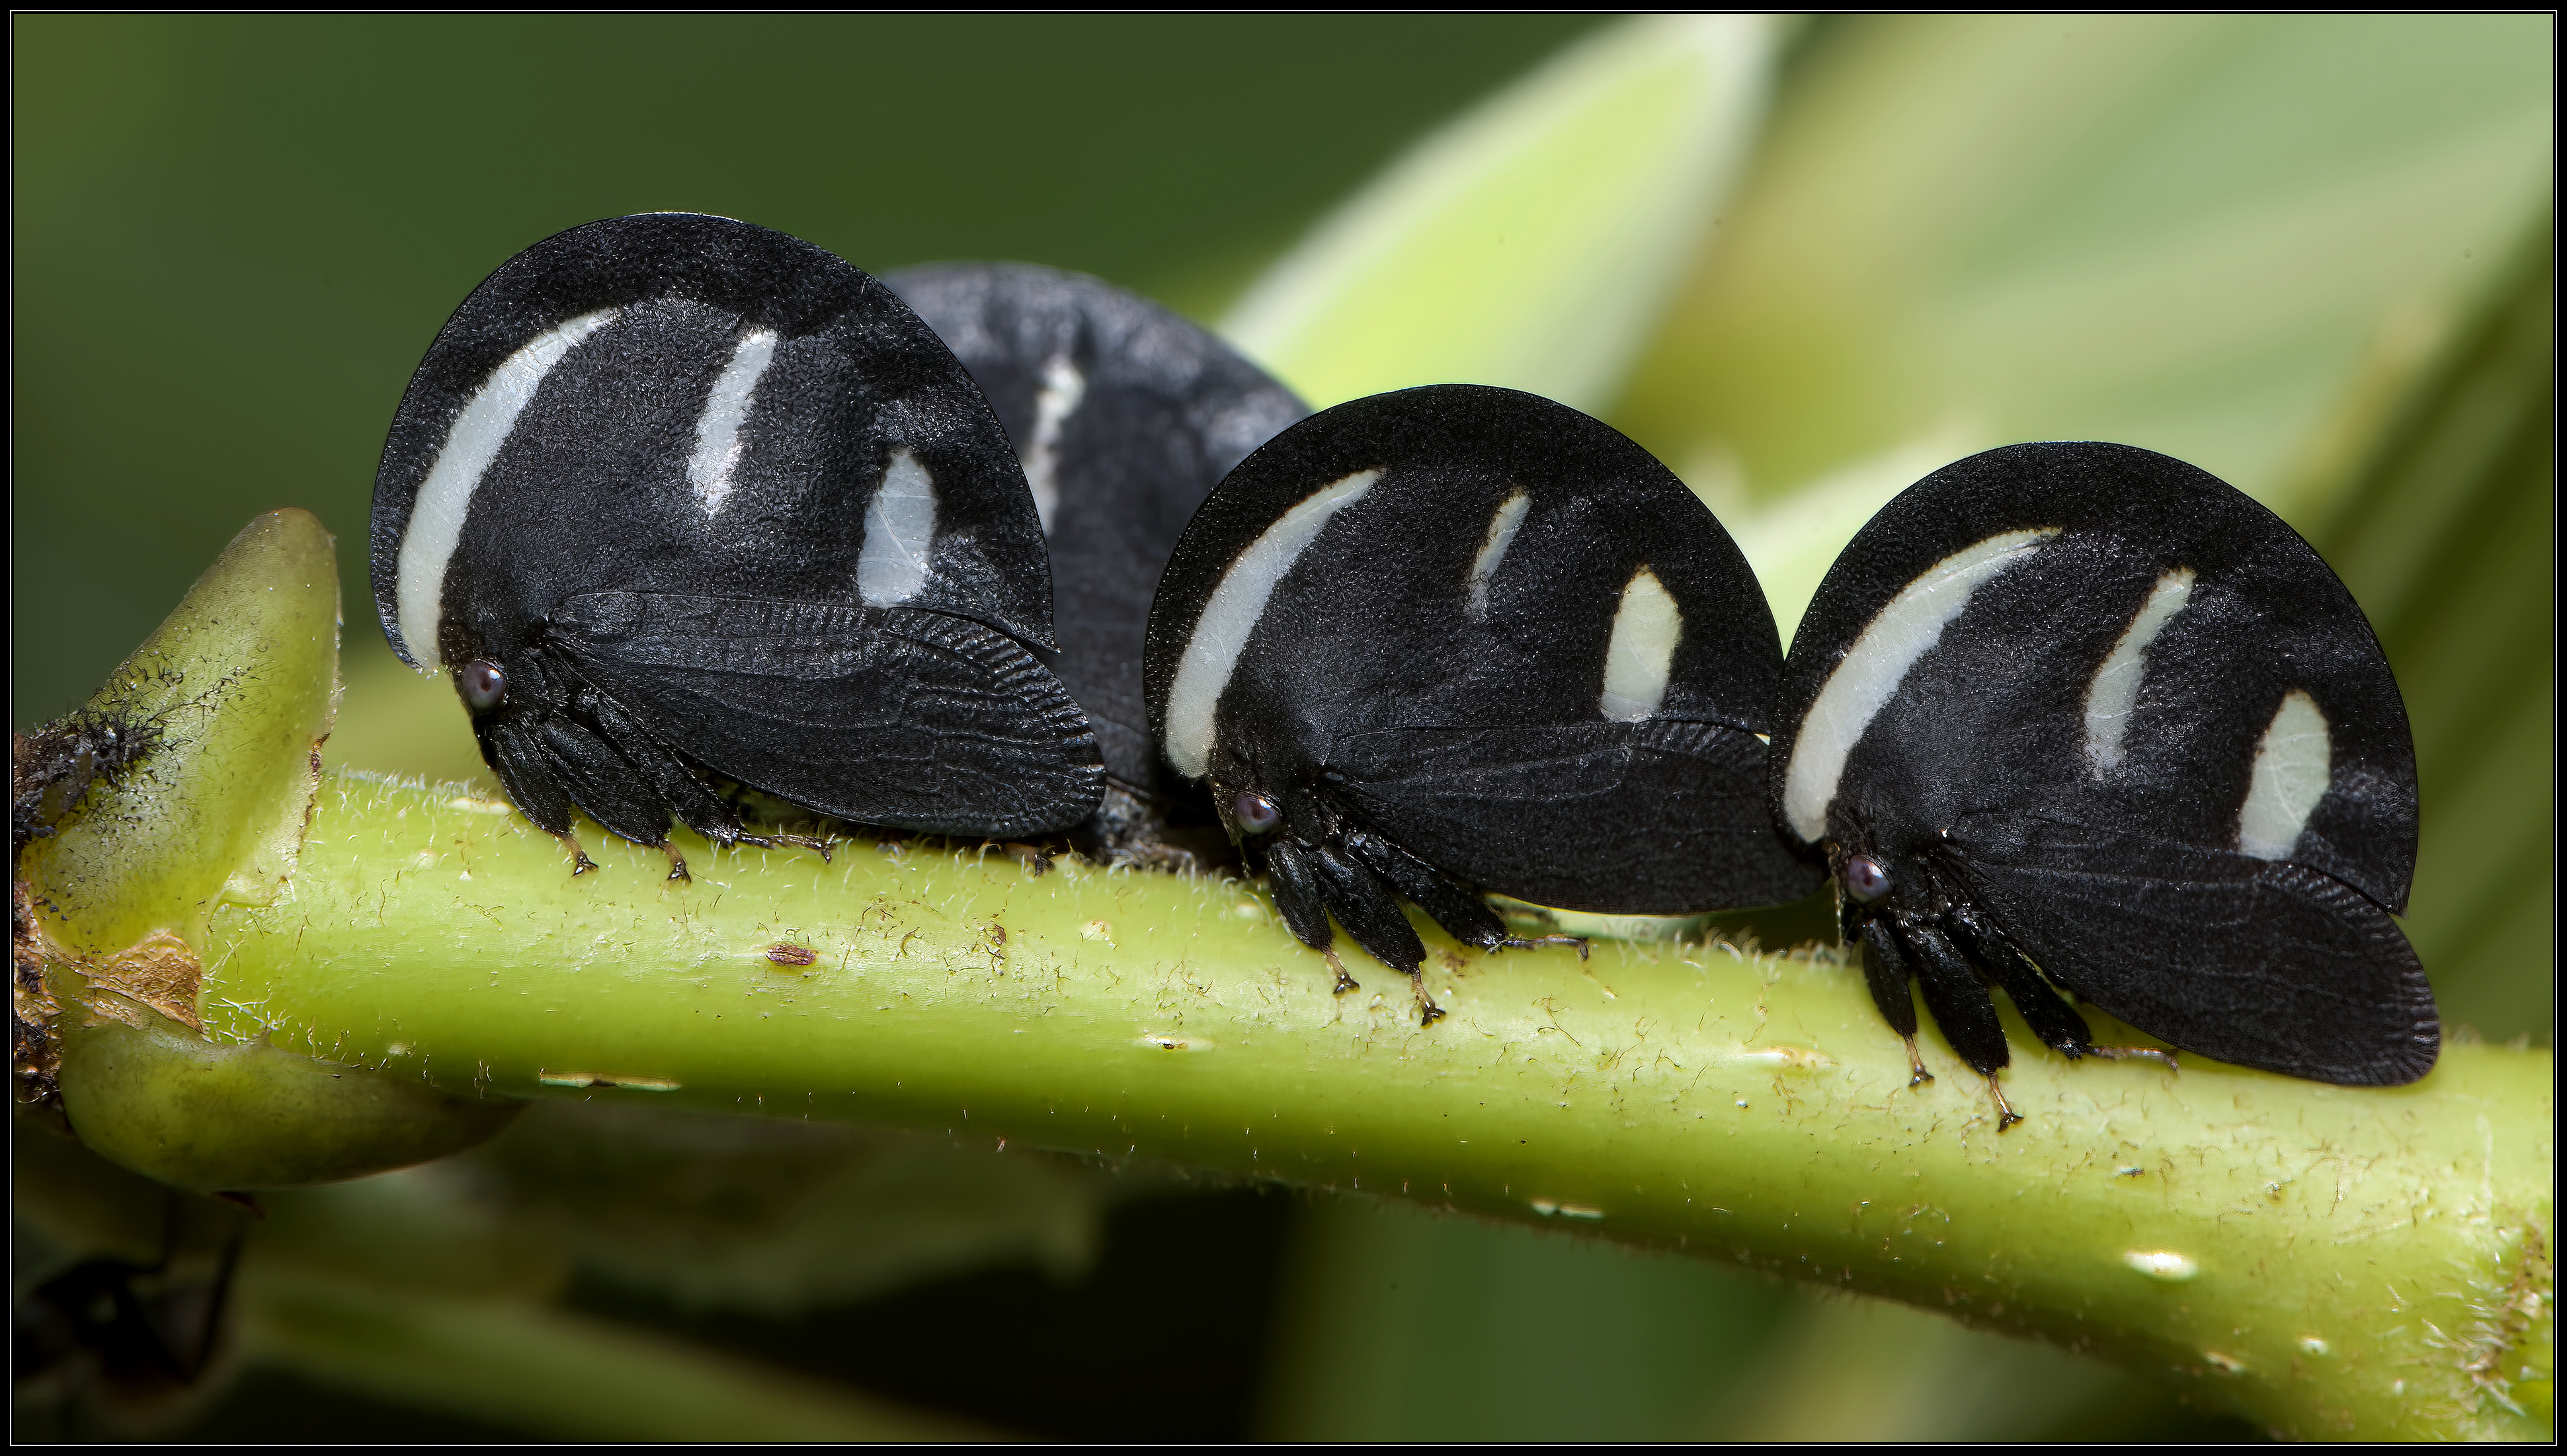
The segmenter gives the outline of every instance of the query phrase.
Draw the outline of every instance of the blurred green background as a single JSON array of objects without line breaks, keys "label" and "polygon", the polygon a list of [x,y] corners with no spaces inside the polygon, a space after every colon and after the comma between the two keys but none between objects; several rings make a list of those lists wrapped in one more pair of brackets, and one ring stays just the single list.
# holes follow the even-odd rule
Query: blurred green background
[{"label": "blurred green background", "polygon": [[[428,342],[472,285],[531,241],[585,220],[659,208],[713,211],[793,232],[876,272],[936,258],[1019,258],[1084,270],[1199,309],[1215,308],[1326,206],[1418,134],[1591,24],[1574,18],[1381,19],[420,17],[367,19],[19,16],[14,23],[16,505],[13,575],[15,725],[71,709],[151,628],[250,513],[287,503],[309,507],[346,540],[361,541],[385,428]],[[363,551],[342,549],[352,646],[372,637]]]},{"label": "blurred green background", "polygon": [[[1901,484],[1973,448],[2024,437],[2108,437],[2191,457],[2277,507],[2334,560],[2382,632],[2417,724],[2426,825],[2411,929],[2454,1026],[2548,1042],[2552,1011],[2551,20],[2532,17],[1842,18],[1781,27],[1736,184],[1716,193],[1614,385],[1580,404],[1630,431],[1717,507],[1758,564],[1787,632],[1839,543]],[[341,533],[350,689],[335,758],[459,777],[477,767],[448,693],[395,673],[374,624],[360,546],[381,434],[426,343],[472,285],[519,247],[580,220],[658,207],[719,211],[798,233],[874,271],[937,258],[1015,257],[1098,273],[1217,324],[1265,269],[1406,147],[1608,23],[1573,17],[351,18],[16,17],[12,725],[22,728],[78,705],[253,512],[299,503]],[[1082,1438],[2140,1438],[2250,1434],[2176,1406],[2142,1375],[1703,1263],[1273,1190],[1201,1188],[1174,1172],[961,1155],[901,1138],[545,1108],[491,1148],[442,1168],[277,1200],[242,1296],[247,1326],[214,1379],[157,1404],[55,1367],[20,1383],[20,1433],[297,1439],[651,1434],[634,1381],[707,1392],[686,1430],[716,1435],[751,1405],[886,1434],[977,1428]],[[16,1294],[110,1241],[94,1209],[152,1195],[21,1134]],[[428,1317],[500,1291],[516,1337],[610,1352],[529,1396]],[[387,1229],[373,1260],[311,1253],[344,1228]]]}]

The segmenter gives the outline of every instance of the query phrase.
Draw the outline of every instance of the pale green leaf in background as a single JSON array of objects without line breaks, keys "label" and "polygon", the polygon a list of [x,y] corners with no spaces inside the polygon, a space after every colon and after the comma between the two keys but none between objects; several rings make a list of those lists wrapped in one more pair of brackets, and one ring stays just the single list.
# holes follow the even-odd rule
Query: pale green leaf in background
[{"label": "pale green leaf in background", "polygon": [[1655,17],[1627,22],[1578,45],[1417,145],[1317,226],[1238,302],[1221,326],[1228,337],[1318,407],[1422,383],[1469,382],[1518,388],[1593,412],[1610,403],[1696,251],[1763,119],[1783,23],[1763,16]]},{"label": "pale green leaf in background", "polygon": [[[1586,40],[1422,141],[1326,217],[1228,313],[1227,332],[1316,403],[1455,379],[1526,388],[1605,416],[1669,461],[1721,514],[1762,574],[1786,636],[1840,545],[1898,488],[1972,450],[2021,437],[2112,437],[2195,460],[2274,505],[2321,544],[2374,615],[2409,697],[2424,770],[2425,844],[2412,929],[2444,998],[2500,1033],[2547,1025],[2550,929],[2550,351],[2544,231],[2526,264],[2520,241],[2550,207],[2552,21],[2542,16],[1976,17],[1830,20],[1788,61],[1789,23],[1749,16],[1631,20]],[[1818,1301],[1734,1270],[1343,1202],[1306,1217],[1267,1387],[1270,1431],[1310,1437],[1980,1438],[2145,1435],[2167,1408],[2146,1379],[1888,1307]],[[1100,1194],[1069,1169],[988,1169],[957,1148],[835,1153],[826,1136],[703,1160],[675,1156],[692,1128],[543,1126],[457,1168],[596,1277],[694,1302],[790,1305],[799,1268],[814,1299],[927,1278],[980,1258],[1074,1271],[1089,1251]],[[334,1285],[302,1330],[267,1333],[320,1369],[334,1330],[353,1330],[337,1379],[470,1409],[474,1317],[525,1349],[565,1339],[566,1432],[615,1432],[612,1334],[526,1306],[421,1324],[403,1346],[398,1304],[360,1307]],[[479,767],[448,686],[408,676],[380,651],[357,655],[332,761],[460,777]],[[755,1401],[754,1382],[660,1352],[675,1402]],[[774,1247],[724,1260],[725,1189],[766,1203],[736,1224]],[[521,1379],[481,1408],[541,1425]],[[464,1186],[408,1174],[386,1194]],[[583,1195],[631,1201],[583,1222]]]},{"label": "pale green leaf in background", "polygon": [[[2176,454],[2221,474],[2310,530],[2364,514],[2403,524],[2338,528],[2355,559],[2339,563],[2382,625],[2416,717],[2427,798],[2417,938],[2446,1002],[2509,1032],[2547,1023],[2549,921],[2549,467],[2547,342],[2548,297],[2516,301],[2516,277],[2547,277],[2546,231],[2525,261],[2519,238],[2549,208],[2552,103],[2547,17],[1981,17],[1847,21],[1816,40],[1783,91],[1755,161],[1704,238],[1695,271],[1617,402],[1587,403],[1667,459],[1721,515],[1757,569],[1786,638],[1845,541],[1897,491],[1950,460],[2011,439],[2101,437]],[[1748,1275],[1629,1261],[1564,1240],[1346,1208],[1311,1220],[1267,1400],[1270,1433],[1314,1438],[2023,1438],[2167,1430],[2164,1400],[2141,1378],[1890,1309],[1778,1297]],[[1473,300],[1424,255],[1383,248],[1345,291],[1404,299],[1402,334],[1433,341],[1435,373],[1418,373],[1427,346],[1336,327],[1334,375],[1372,390],[1516,367],[1502,344],[1473,359]],[[1521,286],[1573,301],[1629,242],[1598,234],[1592,254]],[[1291,281],[1300,318],[1357,312],[1281,269],[1251,302]],[[2470,571],[2490,522],[2515,516],[2502,564]],[[1507,200],[1527,217],[1547,206],[1544,178],[1528,168]],[[1451,226],[1412,185],[1408,234]],[[1728,1342],[1738,1328],[1767,1331],[1744,1377]],[[2430,652],[2410,645],[2405,603],[2422,597]],[[1445,1397],[1462,1384],[1500,1391],[1469,1405]],[[2465,764],[2438,750],[2463,739],[2486,754]],[[2510,708],[2481,715],[2473,683]]]},{"label": "pale green leaf in background", "polygon": [[[2378,405],[2384,371],[2394,393],[2484,290],[2528,220],[2547,207],[2551,145],[2550,20],[2541,16],[1988,16],[1848,22],[1812,49],[1698,272],[1610,418],[1670,463],[1732,521],[1788,633],[1835,552],[1871,511],[1932,464],[2013,439],[2102,438],[2140,444],[2200,464],[2292,517],[2339,482],[2311,474],[2351,408]],[[1826,486],[1771,521],[1759,512],[1815,481]]]},{"label": "pale green leaf in background", "polygon": [[2482,313],[2459,328],[2411,399],[2379,401],[2368,434],[2369,453],[2348,463],[2339,492],[2310,533],[2367,610],[2399,681],[2418,747],[2422,839],[2406,927],[2432,981],[2445,1021],[2502,1038],[2546,1030],[2554,1012],[2554,984],[2543,974],[2554,949],[2555,337],[2553,231],[2545,217],[2508,256],[2507,277]]}]

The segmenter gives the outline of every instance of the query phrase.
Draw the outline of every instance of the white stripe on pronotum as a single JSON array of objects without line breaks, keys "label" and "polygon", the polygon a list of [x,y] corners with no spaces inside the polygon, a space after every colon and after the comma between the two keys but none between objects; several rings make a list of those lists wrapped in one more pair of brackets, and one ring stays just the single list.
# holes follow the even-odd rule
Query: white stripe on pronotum
[{"label": "white stripe on pronotum", "polygon": [[1189,777],[1202,777],[1207,770],[1215,732],[1214,713],[1238,660],[1280,580],[1337,511],[1361,498],[1384,472],[1373,468],[1345,476],[1296,503],[1263,533],[1231,564],[1207,601],[1183,652],[1168,698],[1163,745],[1172,764]]},{"label": "white stripe on pronotum", "polygon": [[2275,716],[2258,741],[2249,789],[2239,814],[2238,845],[2240,853],[2268,860],[2284,860],[2294,851],[2309,818],[2329,787],[2331,772],[2331,742],[2328,723],[2307,692],[2294,689],[2285,696]]},{"label": "white stripe on pronotum", "polygon": [[1530,505],[1529,493],[1519,486],[1504,499],[1492,517],[1482,546],[1469,573],[1465,611],[1471,621],[1485,621],[1488,615],[1491,581],[1522,525]]},{"label": "white stripe on pronotum", "polygon": [[1060,496],[1056,480],[1057,448],[1064,425],[1083,400],[1086,381],[1066,355],[1055,355],[1046,363],[1036,399],[1032,437],[1021,462],[1037,510],[1039,527],[1046,538],[1050,535]]},{"label": "white stripe on pronotum", "polygon": [[574,318],[544,333],[512,354],[486,377],[451,424],[444,441],[418,490],[398,557],[395,595],[399,628],[413,663],[431,673],[442,666],[438,646],[443,575],[458,543],[473,493],[545,378],[571,350],[619,317],[620,309],[608,308]]},{"label": "white stripe on pronotum", "polygon": [[867,510],[857,573],[858,592],[868,604],[879,607],[895,606],[912,599],[925,584],[936,525],[937,500],[932,476],[907,448],[893,449],[883,480]]},{"label": "white stripe on pronotum", "polygon": [[1788,824],[1803,840],[1815,843],[1825,834],[1826,818],[1850,751],[1916,662],[1937,644],[1945,628],[1965,607],[1976,588],[2024,559],[2060,528],[2052,527],[2007,532],[1980,541],[1940,561],[1909,583],[1868,623],[1822,688],[1800,726],[1786,777],[1784,804]]},{"label": "white stripe on pronotum", "polygon": [[767,330],[751,330],[739,340],[724,371],[713,387],[697,426],[697,447],[688,465],[689,478],[709,519],[715,515],[732,487],[731,476],[742,450],[740,429],[757,382],[771,362],[778,336]]},{"label": "white stripe on pronotum", "polygon": [[2103,777],[2121,766],[2123,739],[2145,669],[2144,655],[2158,634],[2187,605],[2195,574],[2191,569],[2179,567],[2158,577],[2150,594],[2090,683],[2085,710],[2086,751],[2094,776]]},{"label": "white stripe on pronotum", "polygon": [[1644,566],[1631,577],[1621,596],[1606,649],[1599,712],[1607,721],[1638,722],[1656,714],[1666,693],[1672,659],[1682,633],[1682,618],[1674,602],[1650,570]]}]

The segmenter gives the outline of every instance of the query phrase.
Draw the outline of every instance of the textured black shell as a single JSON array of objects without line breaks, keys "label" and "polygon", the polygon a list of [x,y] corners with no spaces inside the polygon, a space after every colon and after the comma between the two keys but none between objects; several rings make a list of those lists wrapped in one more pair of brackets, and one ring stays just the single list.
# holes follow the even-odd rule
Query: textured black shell
[{"label": "textured black shell", "polygon": [[[2440,1033],[2429,985],[2391,913],[2403,911],[2415,866],[2417,771],[2403,703],[2377,639],[2347,589],[2311,547],[2270,511],[2216,477],[2165,455],[2116,443],[2044,442],[1993,449],[1934,472],[1891,501],[1852,541],[1823,582],[1796,636],[1778,700],[1769,792],[1779,824],[1814,852],[1869,857],[1895,887],[1881,903],[1849,909],[1926,941],[1978,914],[2054,983],[2175,1046],[2238,1063],[2351,1085],[2410,1082],[2434,1064]],[[1894,679],[1866,641],[1903,592],[2017,532],[2005,566],[1982,578]],[[1903,972],[1874,987],[1892,1020],[1907,1019]],[[1828,779],[1829,744],[1846,744],[1854,702],[1877,702]],[[2108,666],[2128,699],[2102,691]]]},{"label": "textured black shell", "polygon": [[[2403,701],[2375,634],[2343,583],[2303,539],[2270,510],[2211,474],[2160,453],[2109,442],[2046,442],[2005,446],[1950,464],[1900,493],[1857,533],[1828,573],[1801,623],[1784,673],[1773,737],[1773,801],[1783,822],[1783,778],[1804,715],[1863,627],[1913,578],[1976,541],[2020,528],[2061,528],[2031,559],[1982,586],[1872,726],[1846,766],[1849,781],[1901,783],[1929,820],[2002,807],[2092,817],[2204,847],[2230,848],[2259,733],[2289,690],[2310,692],[2333,730],[2336,778],[2293,858],[2345,881],[2396,913],[2404,910],[2417,847],[2417,768]],[[2189,603],[2149,648],[2147,678],[2125,737],[2126,768],[2103,781],[2090,771],[2081,746],[2085,689],[2161,575],[2180,566],[2196,573]]]},{"label": "textured black shell", "polygon": [[990,401],[1036,485],[1052,570],[1058,674],[1092,719],[1108,773],[1131,788],[1163,799],[1178,791],[1147,734],[1141,664],[1149,608],[1159,577],[1189,519],[1218,482],[1250,452],[1310,412],[1297,398],[1205,330],[1154,302],[1093,277],[1022,263],[963,263],[905,269],[884,277],[963,361]]},{"label": "textured black shell", "polygon": [[476,288],[437,335],[397,413],[377,480],[371,547],[378,607],[393,646],[413,663],[505,680],[499,700],[465,695],[484,757],[528,816],[562,833],[574,804],[623,836],[658,844],[672,814],[720,842],[740,838],[736,815],[696,774],[703,769],[833,817],[954,834],[1018,835],[1067,827],[1094,809],[1103,781],[1086,717],[1035,654],[1052,648],[1048,566],[1033,502],[1004,432],[962,364],[890,289],[822,249],[770,229],[701,214],[659,213],[591,222],[528,247]]},{"label": "textured black shell", "polygon": [[[455,660],[441,645],[406,643],[394,604],[400,553],[418,491],[467,401],[496,367],[545,331],[605,308],[624,312],[550,372],[480,483],[446,574],[449,627],[467,627],[481,650],[503,653],[565,598],[599,588],[662,590],[814,602],[852,600],[868,502],[895,446],[908,447],[936,477],[941,518],[926,588],[904,605],[971,617],[1038,649],[1051,647],[1049,570],[1034,509],[1005,435],[960,362],[889,288],[825,250],[772,229],[703,214],[662,213],[598,220],[527,247],[477,286],[438,333],[402,399],[379,466],[369,541],[376,596],[388,636],[407,661]],[[686,476],[699,418],[738,336],[753,328],[778,335],[777,355],[758,385],[759,426],[732,474],[732,494],[709,520]]]},{"label": "textured black shell", "polygon": [[[1277,584],[1220,697],[1208,776],[1224,786],[1316,775],[1374,830],[1441,870],[1489,890],[1568,909],[1667,914],[1793,900],[1816,886],[1816,873],[1792,860],[1763,811],[1763,732],[1782,659],[1771,613],[1743,555],[1703,504],[1647,452],[1601,423],[1536,395],[1454,384],[1398,392],[1340,405],[1287,430],[1236,468],[1189,525],[1163,577],[1152,613],[1145,669],[1153,737],[1168,741],[1171,697],[1206,605],[1242,554],[1300,501],[1363,471],[1381,472],[1365,493],[1332,516]],[[1607,720],[1599,709],[1606,653],[1625,590],[1645,568],[1683,619],[1657,711],[1636,722]],[[1526,509],[1479,602],[1470,585],[1504,502],[1522,493]]]}]

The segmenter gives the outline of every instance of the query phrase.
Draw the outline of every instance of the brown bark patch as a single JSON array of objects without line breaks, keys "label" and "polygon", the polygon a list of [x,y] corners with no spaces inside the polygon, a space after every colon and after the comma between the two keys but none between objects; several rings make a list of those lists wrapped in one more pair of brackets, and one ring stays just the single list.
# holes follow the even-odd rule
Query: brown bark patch
[{"label": "brown bark patch", "polygon": [[68,958],[66,963],[82,977],[91,991],[108,993],[86,999],[93,1014],[140,1027],[146,1025],[143,1008],[202,1032],[197,1004],[203,969],[200,959],[175,934],[162,930],[130,948],[105,958]]},{"label": "brown bark patch", "polygon": [[45,972],[51,961],[50,951],[37,929],[31,891],[22,880],[13,885],[13,945],[11,985],[13,1073],[18,1099],[35,1105],[51,1105],[59,1095],[59,1045],[54,1026],[60,1011],[46,984]]}]

